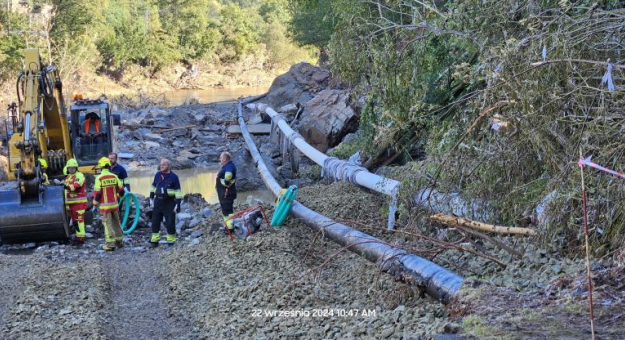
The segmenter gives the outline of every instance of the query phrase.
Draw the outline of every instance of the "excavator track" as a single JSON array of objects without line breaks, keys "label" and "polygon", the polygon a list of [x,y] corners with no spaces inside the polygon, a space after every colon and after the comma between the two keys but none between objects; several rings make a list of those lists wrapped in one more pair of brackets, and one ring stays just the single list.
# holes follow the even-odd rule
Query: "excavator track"
[{"label": "excavator track", "polygon": [[9,244],[35,242],[63,241],[68,239],[69,235],[69,229],[66,221],[62,186],[48,186],[40,195],[26,199],[21,196],[18,189],[6,190],[0,191],[0,236],[2,243]]}]

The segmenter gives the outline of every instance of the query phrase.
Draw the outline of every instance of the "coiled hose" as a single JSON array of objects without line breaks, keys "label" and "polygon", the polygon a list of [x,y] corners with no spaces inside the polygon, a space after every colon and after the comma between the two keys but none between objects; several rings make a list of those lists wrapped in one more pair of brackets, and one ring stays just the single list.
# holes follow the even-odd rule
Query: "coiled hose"
[{"label": "coiled hose", "polygon": [[[126,192],[120,201],[120,205],[124,206],[124,214],[123,219],[121,225],[122,230],[124,234],[131,234],[135,229],[140,219],[140,215],[141,211],[139,199],[131,192]],[[128,228],[126,228],[126,224],[127,224],[130,213],[131,207],[131,200],[135,208],[134,219],[132,225]]]}]

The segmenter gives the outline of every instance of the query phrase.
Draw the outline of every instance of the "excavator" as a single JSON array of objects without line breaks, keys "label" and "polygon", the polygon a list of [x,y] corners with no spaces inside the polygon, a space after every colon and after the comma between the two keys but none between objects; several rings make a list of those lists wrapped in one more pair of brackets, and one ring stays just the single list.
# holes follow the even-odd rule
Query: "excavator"
[{"label": "excavator", "polygon": [[119,125],[119,116],[112,114],[109,103],[104,99],[88,100],[77,94],[72,99],[69,110],[65,106],[62,82],[56,66],[43,64],[38,49],[25,49],[24,66],[17,79],[17,104],[9,105],[6,126],[8,153],[8,167],[7,172],[10,182],[2,184],[0,192],[0,241],[5,244],[56,241],[65,241],[73,234],[65,212],[64,195],[64,186],[44,185],[41,158],[48,163],[47,175],[51,179],[62,179],[64,175],[64,167],[68,159],[75,158],[80,166],[79,170],[88,176],[94,173],[93,168],[99,158],[116,151],[115,125]]}]

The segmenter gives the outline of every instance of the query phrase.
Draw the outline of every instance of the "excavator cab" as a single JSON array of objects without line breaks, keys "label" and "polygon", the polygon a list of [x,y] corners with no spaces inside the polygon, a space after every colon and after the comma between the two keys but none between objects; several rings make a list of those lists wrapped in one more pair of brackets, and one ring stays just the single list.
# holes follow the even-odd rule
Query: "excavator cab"
[{"label": "excavator cab", "polygon": [[89,167],[93,167],[101,157],[105,157],[111,152],[116,152],[115,134],[114,125],[119,125],[115,117],[111,112],[109,103],[103,99],[92,100],[75,98],[70,108],[70,115],[69,119],[70,131],[72,138],[72,146],[75,157],[81,166]]}]

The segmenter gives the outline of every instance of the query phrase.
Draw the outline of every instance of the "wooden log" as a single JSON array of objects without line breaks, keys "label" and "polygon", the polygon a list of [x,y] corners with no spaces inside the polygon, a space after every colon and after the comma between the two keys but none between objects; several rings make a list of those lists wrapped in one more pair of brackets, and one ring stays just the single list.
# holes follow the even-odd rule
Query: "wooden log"
[{"label": "wooden log", "polygon": [[[256,125],[251,125],[247,126],[247,129],[250,134],[270,134],[271,130],[271,124],[254,124]],[[241,134],[241,127],[238,125],[229,125],[226,131],[229,134]]]},{"label": "wooden log", "polygon": [[184,126],[176,127],[164,129],[155,131],[155,133],[161,133],[173,131],[183,129],[193,128],[197,126],[198,125],[188,125]]},{"label": "wooden log", "polygon": [[442,214],[442,212],[429,217],[430,220],[439,223],[452,227],[462,227],[500,234],[522,235],[529,236],[533,236],[537,235],[536,231],[528,228],[511,227],[488,224],[471,220],[465,218]]}]

